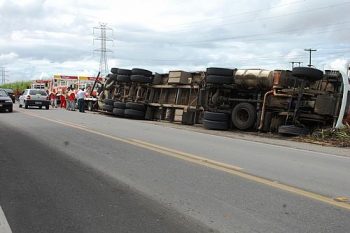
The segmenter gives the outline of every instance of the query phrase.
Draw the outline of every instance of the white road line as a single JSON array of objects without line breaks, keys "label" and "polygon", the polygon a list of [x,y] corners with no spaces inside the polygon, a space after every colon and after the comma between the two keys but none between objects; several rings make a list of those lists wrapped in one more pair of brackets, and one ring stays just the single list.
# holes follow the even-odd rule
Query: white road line
[{"label": "white road line", "polygon": [[8,223],[4,213],[0,205],[0,233],[12,233],[11,229]]}]

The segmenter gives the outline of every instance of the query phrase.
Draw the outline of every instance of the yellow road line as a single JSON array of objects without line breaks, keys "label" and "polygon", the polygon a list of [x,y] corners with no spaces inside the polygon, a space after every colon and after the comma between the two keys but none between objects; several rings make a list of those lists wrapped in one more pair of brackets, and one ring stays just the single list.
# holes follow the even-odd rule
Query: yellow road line
[{"label": "yellow road line", "polygon": [[27,112],[23,112],[24,114],[39,118],[74,128],[78,129],[98,135],[118,141],[126,143],[153,151],[197,164],[208,167],[231,174],[252,181],[285,191],[292,193],[328,204],[334,206],[349,210],[350,210],[350,204],[342,202],[337,201],[329,197],[308,191],[288,185],[284,184],[271,180],[257,176],[244,172],[242,168],[208,159],[202,157],[187,153],[164,147],[146,142],[135,139],[126,139],[110,135],[80,126],[80,125],[62,121],[59,121],[40,116]]}]

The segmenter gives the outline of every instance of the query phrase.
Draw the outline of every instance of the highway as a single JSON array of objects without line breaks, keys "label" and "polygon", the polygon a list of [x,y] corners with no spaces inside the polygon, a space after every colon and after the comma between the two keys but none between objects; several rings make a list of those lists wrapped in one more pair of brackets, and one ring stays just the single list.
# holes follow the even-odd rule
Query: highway
[{"label": "highway", "polygon": [[17,109],[12,113],[0,113],[0,205],[13,232],[277,232],[348,232],[350,228],[350,205],[346,200],[350,195],[350,157],[338,152],[337,148],[324,150],[320,147],[314,150],[300,149],[296,142],[288,146],[274,145],[174,128],[147,122],[115,118],[101,114],[72,112],[59,109],[42,110],[36,109]]}]

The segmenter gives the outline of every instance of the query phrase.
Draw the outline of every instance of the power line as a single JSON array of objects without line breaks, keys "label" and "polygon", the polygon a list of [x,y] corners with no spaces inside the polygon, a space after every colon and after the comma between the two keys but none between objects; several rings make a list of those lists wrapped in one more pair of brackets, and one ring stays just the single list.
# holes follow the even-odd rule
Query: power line
[{"label": "power line", "polygon": [[8,72],[5,67],[0,67],[1,82],[1,84],[5,84],[7,79],[6,80],[7,76],[7,72]]}]

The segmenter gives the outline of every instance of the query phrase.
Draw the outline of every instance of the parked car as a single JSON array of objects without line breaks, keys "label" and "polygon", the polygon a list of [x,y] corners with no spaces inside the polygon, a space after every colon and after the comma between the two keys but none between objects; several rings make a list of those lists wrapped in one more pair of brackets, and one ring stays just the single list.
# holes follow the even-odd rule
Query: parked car
[{"label": "parked car", "polygon": [[15,103],[15,98],[14,91],[11,89],[0,88],[0,89],[6,91],[4,92],[8,92],[7,93],[12,100],[13,103]]},{"label": "parked car", "polygon": [[13,104],[12,100],[9,96],[7,92],[1,89],[0,90],[0,110],[6,110],[6,109],[10,112],[14,111],[13,110]]},{"label": "parked car", "polygon": [[45,90],[41,89],[26,89],[23,93],[19,98],[19,106],[20,108],[24,106],[26,109],[30,106],[37,106],[41,109],[44,105],[46,109],[49,109],[50,103],[49,97]]}]

